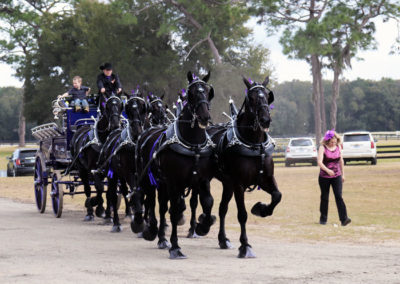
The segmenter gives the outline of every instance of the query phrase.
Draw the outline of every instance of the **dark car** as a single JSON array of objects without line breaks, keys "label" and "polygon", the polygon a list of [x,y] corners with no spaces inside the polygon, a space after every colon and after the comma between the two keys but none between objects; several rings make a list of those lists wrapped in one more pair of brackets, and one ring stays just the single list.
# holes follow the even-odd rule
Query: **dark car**
[{"label": "dark car", "polygon": [[7,165],[7,176],[29,175],[34,173],[35,155],[37,151],[37,149],[28,148],[24,148],[22,149],[16,149],[11,157],[8,157],[9,161]]}]

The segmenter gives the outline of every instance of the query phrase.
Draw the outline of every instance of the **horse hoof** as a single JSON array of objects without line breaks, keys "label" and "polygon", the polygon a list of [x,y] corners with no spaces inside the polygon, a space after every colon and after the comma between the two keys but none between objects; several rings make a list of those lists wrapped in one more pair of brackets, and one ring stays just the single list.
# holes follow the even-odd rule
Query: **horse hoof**
[{"label": "horse hoof", "polygon": [[255,258],[256,256],[252,250],[250,245],[243,246],[243,244],[239,249],[239,253],[238,258]]},{"label": "horse hoof", "polygon": [[97,206],[99,207],[96,207],[95,213],[97,217],[102,218],[106,217],[105,216],[105,211],[103,207]]},{"label": "horse hoof", "polygon": [[111,230],[112,233],[117,233],[122,232],[122,226],[120,225],[114,225]]},{"label": "horse hoof", "polygon": [[272,211],[269,206],[260,202],[258,202],[252,207],[251,212],[252,214],[256,216],[265,217],[270,216],[272,215]]},{"label": "horse hoof", "polygon": [[143,232],[143,231],[145,228],[145,221],[144,223],[143,219],[141,223],[136,222],[137,219],[133,218],[131,222],[131,229],[133,233],[138,233]]},{"label": "horse hoof", "polygon": [[[206,214],[202,213],[198,218],[198,222],[201,223],[205,223],[206,221]],[[216,221],[216,216],[214,215],[210,215],[210,219],[207,222],[207,224],[213,225]]]},{"label": "horse hoof", "polygon": [[157,228],[153,228],[147,227],[143,230],[143,238],[148,241],[154,241],[157,236],[158,230],[157,232]]},{"label": "horse hoof", "polygon": [[169,249],[171,247],[170,243],[166,240],[160,240],[157,245],[158,249]]},{"label": "horse hoof", "polygon": [[92,207],[90,201],[90,197],[88,197],[85,201],[84,205],[85,205],[86,208],[88,208]]},{"label": "horse hoof", "polygon": [[86,222],[94,221],[94,215],[89,215],[89,214],[85,216],[83,221]]},{"label": "horse hoof", "polygon": [[178,222],[177,225],[180,226],[184,225],[186,220],[184,215],[182,213],[181,217]]},{"label": "horse hoof", "polygon": [[233,246],[229,240],[230,239],[225,239],[224,241],[220,241],[219,244],[220,249],[233,249]]},{"label": "horse hoof", "polygon": [[104,220],[103,224],[106,225],[112,225],[113,224],[113,220],[110,216],[109,218],[104,218]]},{"label": "horse hoof", "polygon": [[188,238],[196,239],[201,237],[196,233],[197,232],[193,229],[189,229],[189,231],[187,237]]},{"label": "horse hoof", "polygon": [[199,221],[200,222],[196,224],[195,233],[200,236],[204,236],[208,234],[209,231],[211,226],[215,223],[216,219],[217,218],[213,215],[209,215],[211,216],[207,218],[205,214],[204,213],[200,215],[198,219]]},{"label": "horse hoof", "polygon": [[206,236],[210,230],[210,226],[207,226],[200,223],[197,223],[195,230],[195,233],[199,236]]},{"label": "horse hoof", "polygon": [[182,253],[179,247],[178,249],[177,249],[170,249],[169,252],[170,254],[169,259],[185,259],[188,257]]},{"label": "horse hoof", "polygon": [[139,232],[137,235],[137,238],[143,238],[143,232]]}]

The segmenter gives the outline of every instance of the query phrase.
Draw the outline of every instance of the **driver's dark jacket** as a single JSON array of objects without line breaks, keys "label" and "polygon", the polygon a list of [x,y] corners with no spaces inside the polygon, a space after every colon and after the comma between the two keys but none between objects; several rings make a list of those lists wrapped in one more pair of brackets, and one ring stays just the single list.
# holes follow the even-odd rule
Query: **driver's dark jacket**
[{"label": "driver's dark jacket", "polygon": [[98,75],[97,80],[97,84],[99,92],[100,93],[101,88],[105,88],[105,93],[108,98],[112,93],[116,94],[118,89],[121,88],[122,90],[122,86],[118,75],[113,73],[111,76],[106,76],[102,73]]}]

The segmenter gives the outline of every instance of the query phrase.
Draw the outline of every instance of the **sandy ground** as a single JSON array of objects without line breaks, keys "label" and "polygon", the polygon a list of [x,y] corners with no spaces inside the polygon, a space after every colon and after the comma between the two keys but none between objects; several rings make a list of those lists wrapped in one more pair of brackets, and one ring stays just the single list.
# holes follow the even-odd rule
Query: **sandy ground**
[{"label": "sandy ground", "polygon": [[[147,242],[136,237],[130,230],[126,220],[123,233],[113,234],[109,232],[110,227],[102,226],[99,219],[89,224],[82,222],[82,212],[65,210],[62,219],[54,218],[50,208],[45,214],[38,214],[34,204],[20,203],[0,197],[0,283],[119,283],[302,283],[400,283],[400,246],[399,242],[372,245],[302,241],[296,242],[271,240],[253,237],[251,243],[257,255],[256,259],[236,259],[237,250],[219,250],[215,237],[206,237],[199,239],[184,239],[186,231],[180,230],[180,245],[189,258],[185,260],[168,260],[168,251],[158,250],[155,242]],[[235,246],[239,245],[236,232],[229,232]]]}]

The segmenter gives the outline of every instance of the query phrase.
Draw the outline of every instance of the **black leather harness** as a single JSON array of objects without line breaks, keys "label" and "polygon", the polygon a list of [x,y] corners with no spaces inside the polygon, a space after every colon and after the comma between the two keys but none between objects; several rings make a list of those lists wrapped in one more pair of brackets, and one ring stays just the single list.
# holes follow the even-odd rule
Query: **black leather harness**
[{"label": "black leather harness", "polygon": [[225,132],[221,137],[217,145],[217,149],[216,153],[218,166],[222,172],[224,168],[223,161],[223,156],[228,155],[237,155],[245,157],[258,157],[260,162],[260,167],[256,184],[248,191],[253,191],[257,185],[259,185],[261,177],[264,172],[264,166],[266,158],[272,156],[275,146],[275,141],[266,133],[264,142],[260,143],[252,143],[245,140],[240,134],[238,130],[237,119],[235,118],[232,122],[228,123],[227,128]]}]

